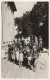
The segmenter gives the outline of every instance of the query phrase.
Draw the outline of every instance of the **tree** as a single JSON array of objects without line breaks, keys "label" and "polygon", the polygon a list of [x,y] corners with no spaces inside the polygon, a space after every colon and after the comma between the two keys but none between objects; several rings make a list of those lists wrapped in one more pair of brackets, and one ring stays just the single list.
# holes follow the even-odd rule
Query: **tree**
[{"label": "tree", "polygon": [[48,11],[49,3],[47,2],[37,2],[37,4],[35,4],[31,12],[30,13],[30,17],[32,24],[33,22],[34,30],[34,34],[36,34],[37,36],[37,34],[42,36],[44,43],[45,41],[45,46],[48,46]]},{"label": "tree", "polygon": [[41,35],[45,44],[45,46],[48,46],[48,9],[49,5],[48,4],[50,3],[46,2],[37,2],[34,6],[30,12],[27,12],[24,14],[23,15],[19,20],[18,18],[16,22],[20,30],[21,28],[22,32],[23,37],[25,34],[25,36],[30,35],[31,39],[32,41],[32,36],[31,35],[37,35],[37,36]]}]

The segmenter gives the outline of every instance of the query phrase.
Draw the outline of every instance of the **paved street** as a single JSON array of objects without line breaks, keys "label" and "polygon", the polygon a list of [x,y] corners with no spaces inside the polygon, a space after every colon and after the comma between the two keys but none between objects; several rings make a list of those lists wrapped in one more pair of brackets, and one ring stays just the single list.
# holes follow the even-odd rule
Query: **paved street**
[{"label": "paved street", "polygon": [[48,53],[40,53],[40,57],[36,60],[36,72],[35,72],[24,67],[20,67],[14,63],[7,60],[7,57],[5,60],[2,56],[1,61],[1,77],[4,78],[22,78],[27,79],[25,78],[32,79],[37,78],[35,79],[42,78],[48,78],[48,56],[49,58]]}]

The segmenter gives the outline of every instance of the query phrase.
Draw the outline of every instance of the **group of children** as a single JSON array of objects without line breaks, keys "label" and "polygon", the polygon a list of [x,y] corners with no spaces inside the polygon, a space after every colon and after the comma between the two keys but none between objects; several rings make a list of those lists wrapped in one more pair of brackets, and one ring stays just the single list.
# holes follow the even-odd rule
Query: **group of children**
[{"label": "group of children", "polygon": [[42,52],[42,39],[40,35],[39,39],[39,43],[38,40],[38,39],[35,35],[34,39],[33,46],[31,46],[30,41],[30,36],[26,39],[24,39],[23,35],[21,39],[19,38],[17,42],[17,46],[15,42],[14,43],[14,44],[7,46],[9,47],[8,50],[8,57],[9,61],[11,58],[14,62],[16,59],[17,64],[21,67],[22,65],[28,67],[28,65],[31,69],[32,66],[35,67],[35,61],[37,57],[38,59],[39,54],[38,54],[41,50]]}]

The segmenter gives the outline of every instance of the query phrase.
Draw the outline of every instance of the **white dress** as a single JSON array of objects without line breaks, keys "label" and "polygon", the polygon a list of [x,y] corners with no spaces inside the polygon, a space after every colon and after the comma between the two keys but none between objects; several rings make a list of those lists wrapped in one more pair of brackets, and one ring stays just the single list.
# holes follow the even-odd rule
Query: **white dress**
[{"label": "white dress", "polygon": [[23,61],[23,53],[20,53],[19,56],[19,60],[22,61]]},{"label": "white dress", "polygon": [[18,61],[19,59],[19,51],[16,51],[16,57]]}]

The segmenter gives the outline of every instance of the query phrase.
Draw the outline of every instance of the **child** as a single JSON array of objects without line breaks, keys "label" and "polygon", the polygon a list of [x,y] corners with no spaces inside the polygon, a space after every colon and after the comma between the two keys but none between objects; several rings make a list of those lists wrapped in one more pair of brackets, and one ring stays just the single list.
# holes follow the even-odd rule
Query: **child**
[{"label": "child", "polygon": [[33,56],[32,54],[33,58],[33,65],[34,69],[33,69],[35,72],[35,66],[36,68],[35,61],[37,57],[37,48],[35,43],[34,42],[33,51]]},{"label": "child", "polygon": [[17,48],[16,53],[17,64],[19,64],[19,48]]},{"label": "child", "polygon": [[27,58],[28,56],[25,48],[23,52],[24,53],[23,56],[24,57],[23,60],[24,58],[23,64],[27,69],[28,65],[28,61]]},{"label": "child", "polygon": [[34,42],[33,50],[34,54],[34,58],[38,57],[37,56],[37,48],[35,43]]},{"label": "child", "polygon": [[40,53],[43,49],[42,48],[42,39],[40,35],[39,38],[39,51]]},{"label": "child", "polygon": [[27,47],[27,51],[28,57],[28,64],[29,68],[31,64],[30,62],[32,57],[31,56],[29,47]]},{"label": "child", "polygon": [[19,56],[19,67],[22,66],[23,60],[23,52],[22,45],[20,45],[20,49]]}]

